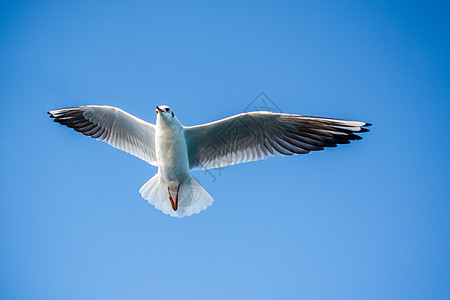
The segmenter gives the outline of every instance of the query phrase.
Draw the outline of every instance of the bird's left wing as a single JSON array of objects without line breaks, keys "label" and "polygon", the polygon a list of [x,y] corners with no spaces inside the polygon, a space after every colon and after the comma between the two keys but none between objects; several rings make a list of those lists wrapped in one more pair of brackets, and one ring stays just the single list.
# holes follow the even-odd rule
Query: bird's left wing
[{"label": "bird's left wing", "polygon": [[267,157],[309,153],[311,151],[322,150],[326,147],[335,147],[339,144],[346,144],[353,140],[362,139],[354,132],[364,132],[368,130],[362,127],[371,125],[364,122],[352,121],[267,112],[251,112],[237,115],[214,122],[197,126],[185,127],[185,135],[191,169],[199,168],[204,169],[228,166],[240,163],[263,159]]},{"label": "bird's left wing", "polygon": [[66,108],[49,111],[50,117],[54,118],[54,121],[71,128],[83,134],[105,142],[116,148],[131,154],[153,165],[156,165],[155,142],[155,126],[129,114],[119,108],[108,106],[83,106],[79,107]]}]

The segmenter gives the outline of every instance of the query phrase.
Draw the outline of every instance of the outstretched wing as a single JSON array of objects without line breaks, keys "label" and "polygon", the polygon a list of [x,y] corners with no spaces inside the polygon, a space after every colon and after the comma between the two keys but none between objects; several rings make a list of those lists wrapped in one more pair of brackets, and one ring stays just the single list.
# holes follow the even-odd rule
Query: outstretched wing
[{"label": "outstretched wing", "polygon": [[258,160],[273,156],[280,155],[306,154],[312,151],[322,150],[326,147],[335,147],[339,144],[346,144],[353,140],[362,139],[354,132],[364,132],[369,131],[363,127],[372,125],[364,122],[352,121],[267,112],[251,112],[237,115],[214,122],[197,126],[185,127],[185,133],[191,169],[196,168],[206,169],[220,167]]},{"label": "outstretched wing", "polygon": [[50,116],[54,121],[71,128],[85,135],[105,142],[116,148],[131,154],[153,165],[156,165],[155,142],[155,126],[131,115],[118,108],[107,106],[82,106],[78,107],[66,108],[49,111]]}]

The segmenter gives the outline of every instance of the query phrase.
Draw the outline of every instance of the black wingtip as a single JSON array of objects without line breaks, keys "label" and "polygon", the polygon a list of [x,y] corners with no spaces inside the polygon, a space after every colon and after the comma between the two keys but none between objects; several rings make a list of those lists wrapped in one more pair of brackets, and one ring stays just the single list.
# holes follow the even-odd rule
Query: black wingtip
[{"label": "black wingtip", "polygon": [[367,123],[363,126],[366,127],[372,126],[372,124],[371,123]]}]

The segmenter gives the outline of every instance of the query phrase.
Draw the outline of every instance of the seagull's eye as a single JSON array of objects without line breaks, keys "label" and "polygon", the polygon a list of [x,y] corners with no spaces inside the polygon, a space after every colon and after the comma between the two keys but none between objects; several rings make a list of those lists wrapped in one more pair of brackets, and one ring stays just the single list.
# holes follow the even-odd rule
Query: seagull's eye
[{"label": "seagull's eye", "polygon": [[169,108],[166,108],[165,111],[168,112],[169,112]]}]

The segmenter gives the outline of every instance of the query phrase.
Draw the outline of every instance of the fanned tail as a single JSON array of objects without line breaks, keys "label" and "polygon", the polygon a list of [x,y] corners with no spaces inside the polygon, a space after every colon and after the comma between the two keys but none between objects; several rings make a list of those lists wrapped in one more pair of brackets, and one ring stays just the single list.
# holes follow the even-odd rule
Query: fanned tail
[{"label": "fanned tail", "polygon": [[[183,217],[198,213],[208,207],[213,203],[213,199],[194,179],[190,178],[180,186],[180,189],[178,193],[178,207],[177,211],[174,211],[169,200],[169,196],[166,183],[162,181],[158,173],[143,185],[139,191],[142,197],[164,213],[174,217]],[[171,194],[174,198],[177,190],[171,191]]]}]

